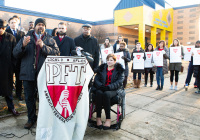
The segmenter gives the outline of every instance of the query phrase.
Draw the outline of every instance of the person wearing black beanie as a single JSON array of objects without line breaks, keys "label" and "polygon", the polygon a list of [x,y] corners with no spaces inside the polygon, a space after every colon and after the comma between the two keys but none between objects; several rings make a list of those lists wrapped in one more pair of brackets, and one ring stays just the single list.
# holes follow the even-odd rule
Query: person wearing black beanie
[{"label": "person wearing black beanie", "polygon": [[38,23],[43,23],[45,26],[46,28],[46,20],[42,18],[38,18],[37,20],[36,18],[35,24],[35,28]]}]

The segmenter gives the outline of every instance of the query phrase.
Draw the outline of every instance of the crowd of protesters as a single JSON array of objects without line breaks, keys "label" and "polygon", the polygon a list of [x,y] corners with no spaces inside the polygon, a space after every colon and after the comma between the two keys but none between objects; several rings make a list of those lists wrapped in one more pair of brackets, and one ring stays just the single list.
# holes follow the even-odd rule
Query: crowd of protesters
[{"label": "crowd of protesters", "polygon": [[[29,32],[26,34],[18,29],[19,21],[19,16],[13,16],[8,21],[8,27],[6,21],[0,19],[0,95],[5,97],[7,103],[8,109],[12,114],[17,116],[20,115],[15,109],[13,102],[13,97],[12,93],[13,87],[13,73],[15,73],[16,80],[15,81],[15,85],[16,95],[19,101],[23,101],[22,94],[22,84],[24,89],[25,99],[28,112],[28,121],[23,127],[27,129],[31,128],[37,120],[36,109],[37,85],[37,76],[45,60],[48,55],[61,56],[73,56],[73,50],[76,50],[76,47],[81,47],[86,52],[90,53],[94,60],[90,65],[93,70],[97,72],[98,76],[95,82],[98,82],[98,77],[101,77],[102,71],[107,75],[102,84],[97,90],[98,98],[103,98],[102,95],[105,91],[112,91],[112,82],[111,76],[118,67],[117,74],[119,75],[123,73],[122,78],[119,77],[124,89],[126,87],[129,74],[129,70],[128,63],[135,59],[137,53],[144,54],[142,59],[146,60],[146,52],[160,51],[163,55],[163,66],[156,66],[152,59],[152,68],[134,69],[133,64],[131,70],[133,74],[133,84],[134,88],[140,88],[142,74],[144,74],[145,80],[144,87],[147,87],[148,75],[150,75],[150,87],[153,87],[153,78],[155,73],[156,75],[157,86],[156,90],[163,90],[164,84],[164,74],[167,74],[170,70],[170,85],[169,89],[174,90],[178,90],[177,85],[178,85],[179,73],[182,69],[182,63],[169,63],[169,69],[167,59],[170,59],[170,50],[174,47],[181,47],[181,58],[184,58],[183,46],[181,46],[178,39],[174,39],[172,44],[168,49],[166,46],[166,42],[162,40],[158,42],[158,46],[153,46],[152,44],[148,44],[144,50],[140,42],[137,42],[130,55],[127,42],[124,41],[123,36],[118,36],[116,43],[112,46],[109,38],[105,38],[105,43],[100,47],[96,38],[91,35],[92,26],[88,24],[84,24],[82,27],[82,34],[74,39],[71,38],[66,35],[67,31],[67,26],[64,22],[60,22],[57,28],[54,28],[52,34],[50,35],[45,31],[46,27],[46,20],[42,18],[37,19],[28,23],[29,25]],[[187,79],[186,77],[185,86],[189,86],[193,72],[196,79],[194,86],[199,90],[195,93],[200,93],[200,66],[197,65],[193,66],[193,59],[192,57],[188,67]],[[101,55],[101,50],[111,48],[112,54],[107,58],[108,64],[102,64],[99,68],[99,64],[103,61],[100,61]],[[116,63],[116,58],[113,53],[120,53],[123,52],[123,56],[121,58],[124,62],[124,71],[120,63]],[[99,126],[103,124],[100,119],[102,102],[96,102],[100,105],[97,109],[97,125]],[[108,101],[105,108],[107,117],[106,127],[110,127],[111,122],[110,119],[110,115],[108,111],[110,107]],[[200,41],[197,41],[195,45],[196,49],[200,47]],[[106,92],[106,97],[108,94],[117,95],[114,92]],[[174,76],[175,78],[175,86],[173,86]],[[102,70],[99,74],[97,70]]]}]

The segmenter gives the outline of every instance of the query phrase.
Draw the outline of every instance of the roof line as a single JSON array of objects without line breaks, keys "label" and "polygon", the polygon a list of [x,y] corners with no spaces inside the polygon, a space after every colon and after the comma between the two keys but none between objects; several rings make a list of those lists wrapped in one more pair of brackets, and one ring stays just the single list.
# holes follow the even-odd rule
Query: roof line
[{"label": "roof line", "polygon": [[200,4],[197,4],[193,5],[185,6],[177,7],[173,7],[174,10],[183,9],[187,8],[196,7],[200,6]]}]

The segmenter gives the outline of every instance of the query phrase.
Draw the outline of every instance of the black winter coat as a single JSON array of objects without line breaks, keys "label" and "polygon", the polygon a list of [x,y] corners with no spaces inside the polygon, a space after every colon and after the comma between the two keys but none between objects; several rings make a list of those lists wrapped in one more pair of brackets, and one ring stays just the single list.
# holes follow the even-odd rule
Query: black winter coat
[{"label": "black winter coat", "polygon": [[[131,59],[133,60],[133,53],[144,53],[144,59],[143,57],[144,61],[146,59],[144,50],[141,48],[139,52],[135,49],[133,51],[131,55]],[[132,65],[131,72],[136,73],[144,73],[144,69],[134,69],[133,71],[133,63]]]},{"label": "black winter coat", "polygon": [[[124,75],[124,70],[121,64],[117,63],[116,62],[114,69],[113,74],[112,72],[111,84],[108,85],[109,89],[112,91],[117,91],[118,94],[123,94],[123,89],[122,91],[123,87]],[[107,72],[107,64],[103,64],[99,66],[97,70],[97,73],[94,80],[93,91],[100,89],[101,86],[105,86],[106,82]]]},{"label": "black winter coat", "polygon": [[[59,48],[60,54],[60,56],[71,56],[72,52],[71,54],[72,50],[75,50],[75,44],[73,39],[65,35],[65,36],[62,40],[61,42],[58,36],[53,37],[55,38],[54,39],[56,42]],[[57,35],[59,35],[58,32]]]},{"label": "black winter coat", "polygon": [[30,30],[26,36],[30,36],[30,41],[27,46],[23,47],[23,40],[24,38],[21,39],[16,46],[13,51],[13,55],[17,58],[22,58],[21,62],[20,75],[20,80],[25,80],[32,81],[36,80],[37,75],[43,64],[45,60],[48,55],[60,55],[59,49],[55,41],[50,35],[45,32],[44,34],[43,41],[44,45],[42,49],[40,49],[38,61],[37,66],[37,71],[35,67],[36,51],[36,47],[34,35],[34,30]]},{"label": "black winter coat", "polygon": [[91,54],[94,60],[94,62],[90,62],[90,65],[93,70],[97,69],[97,68],[99,65],[99,48],[101,47],[99,47],[97,39],[91,36],[87,37],[89,38],[84,38],[83,34],[79,36],[74,39],[75,45],[78,46],[82,47],[83,48],[85,52],[87,52]]},{"label": "black winter coat", "polygon": [[129,72],[128,62],[132,61],[131,60],[130,53],[129,54],[129,49],[126,48],[122,50],[120,49],[118,49],[117,52],[119,52],[123,51],[123,52],[125,59],[124,58],[125,66],[125,76],[128,76]]},{"label": "black winter coat", "polygon": [[[19,41],[19,40],[25,36],[25,33],[23,31],[17,30],[16,37],[15,36],[16,40],[16,45]],[[17,60],[16,58],[16,64],[14,69],[16,69],[14,71],[19,73],[20,70],[21,60],[19,57]],[[11,30],[9,26],[6,30],[6,32],[7,32],[13,35],[14,36],[12,31]]]},{"label": "black winter coat", "polygon": [[3,96],[11,95],[12,94],[13,84],[13,72],[15,60],[12,53],[13,49],[16,44],[16,40],[14,36],[6,32],[3,34],[3,38],[1,42],[0,40],[0,95]]}]

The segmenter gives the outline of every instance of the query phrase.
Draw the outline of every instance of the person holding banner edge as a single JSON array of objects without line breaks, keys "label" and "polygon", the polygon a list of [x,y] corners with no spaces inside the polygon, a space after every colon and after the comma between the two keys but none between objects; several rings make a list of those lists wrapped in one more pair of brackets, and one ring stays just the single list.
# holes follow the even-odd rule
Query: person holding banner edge
[{"label": "person holding banner edge", "polygon": [[131,60],[130,53],[129,54],[129,49],[124,47],[126,46],[126,42],[121,42],[120,44],[120,48],[116,51],[119,52],[123,52],[122,60],[123,59],[124,59],[125,67],[125,77],[123,83],[123,87],[126,88],[128,75],[129,75],[129,71],[128,62],[132,61]]},{"label": "person holding banner edge", "polygon": [[[144,69],[134,69],[133,67],[133,63],[132,66],[131,71],[133,74],[133,78],[134,88],[140,88],[141,78],[141,73],[144,73]],[[141,48],[141,44],[142,43],[138,42],[137,41],[135,49],[133,49],[133,51],[131,55],[131,58],[133,61],[134,57],[134,53],[144,53],[144,55],[143,59],[145,60],[146,59],[144,50]],[[137,75],[138,73],[138,80],[136,80]]]},{"label": "person holding banner edge", "polygon": [[[173,86],[174,72],[175,74],[175,85],[174,90],[178,90],[177,87],[179,76],[179,72],[181,71],[182,63],[169,63],[170,77],[170,81],[171,87],[170,85],[170,90],[173,90]],[[174,43],[170,46],[169,51],[169,53],[171,48],[172,50],[172,47],[181,47],[181,56],[179,57],[183,58],[184,55],[183,48],[180,44],[180,41],[178,39],[174,39],[173,42]],[[170,57],[170,52],[169,54],[169,59]]]},{"label": "person holding banner edge", "polygon": [[[148,75],[150,72],[150,87],[154,86],[153,85],[153,83],[154,71],[151,69],[153,68],[145,68],[145,85],[143,86],[147,87]],[[153,52],[154,50],[153,44],[148,44],[147,48],[146,48],[145,52]]]},{"label": "person holding banner edge", "polygon": [[35,22],[35,26],[34,30],[30,30],[27,35],[22,38],[15,47],[13,51],[13,55],[17,58],[21,57],[20,81],[21,80],[23,80],[25,99],[28,112],[28,120],[26,124],[24,126],[25,129],[29,129],[35,124],[37,120],[36,109],[36,104],[37,84],[37,77],[40,70],[45,60],[48,55],[60,55],[59,49],[55,41],[52,37],[52,36],[48,34],[45,32],[46,26],[46,20],[42,18],[38,18]]},{"label": "person holding banner edge", "polygon": [[155,48],[154,52],[155,51],[161,51],[163,54],[163,66],[155,66],[154,62],[153,65],[153,71],[156,72],[157,87],[156,90],[163,90],[164,82],[164,74],[167,74],[168,72],[168,68],[167,59],[169,59],[169,51],[164,40],[160,40],[159,42],[159,46]]}]

